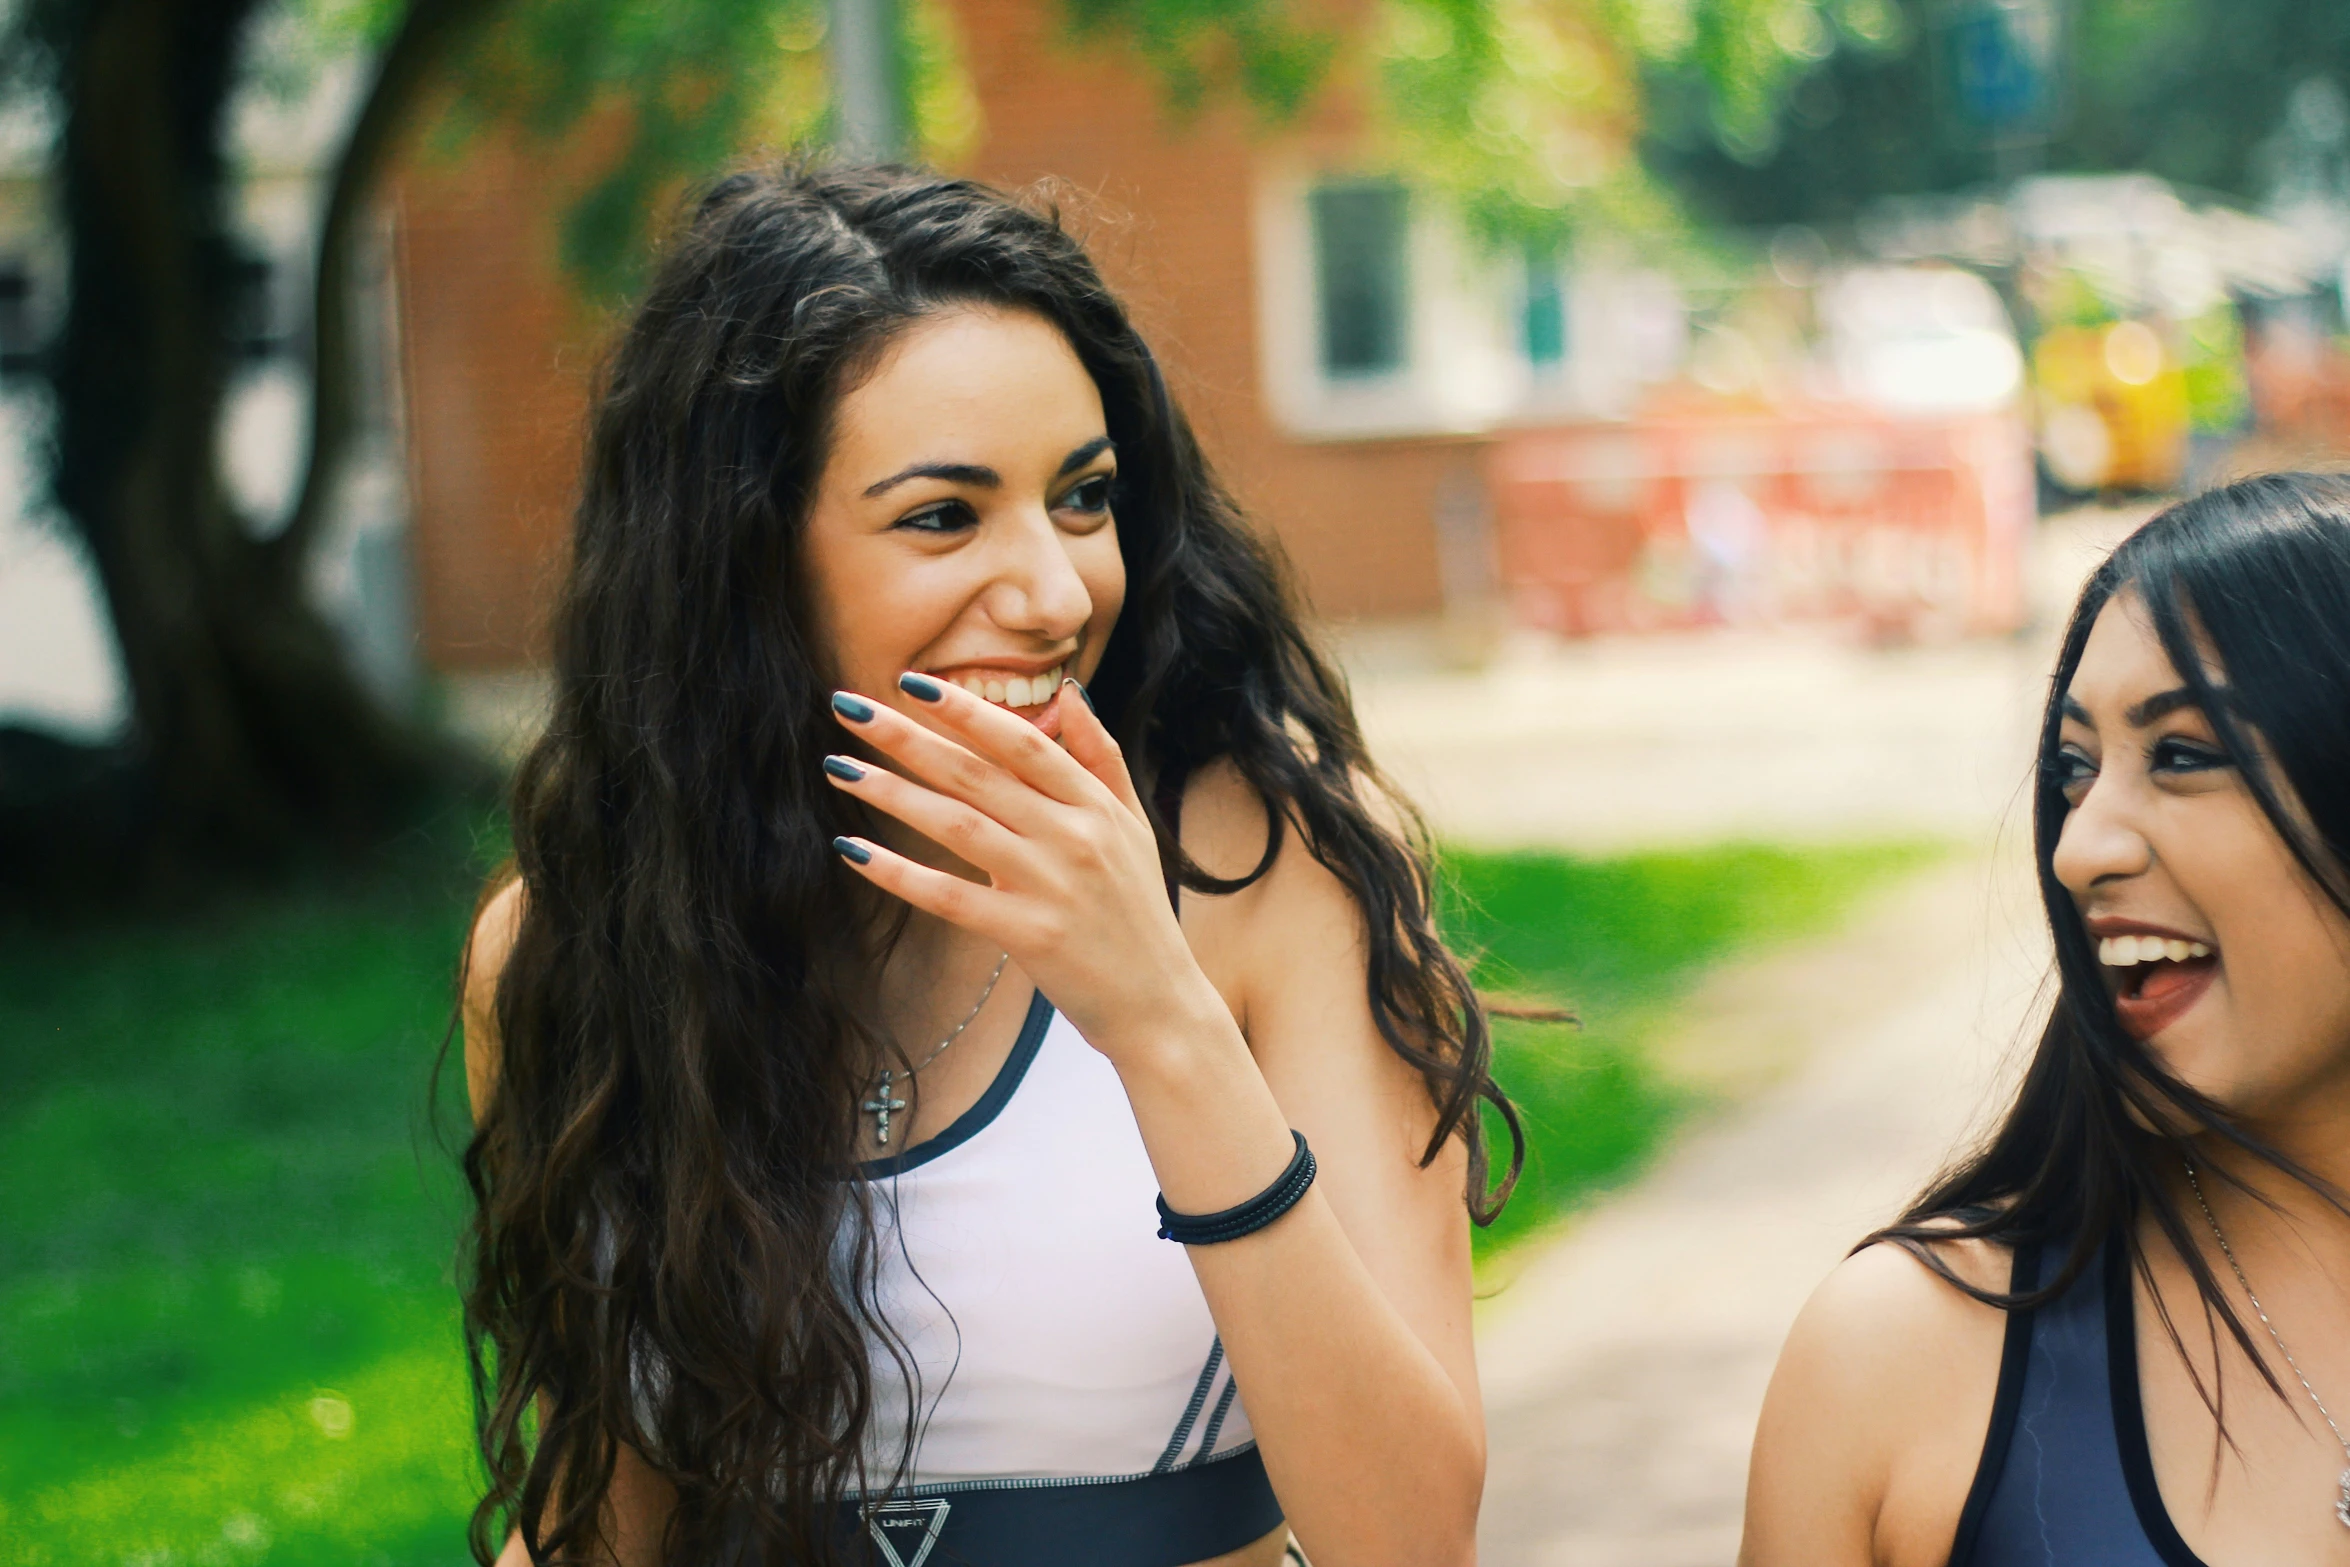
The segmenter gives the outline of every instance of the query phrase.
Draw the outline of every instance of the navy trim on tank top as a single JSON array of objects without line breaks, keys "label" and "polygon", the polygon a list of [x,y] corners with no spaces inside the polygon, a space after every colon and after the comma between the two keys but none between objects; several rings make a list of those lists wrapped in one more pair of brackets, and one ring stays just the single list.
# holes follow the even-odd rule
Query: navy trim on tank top
[{"label": "navy trim on tank top", "polygon": [[2144,1415],[2136,1349],[2133,1274],[2129,1256],[2118,1233],[2104,1247],[2106,1328],[2115,1434],[2124,1477],[2136,1515],[2150,1545],[2168,1567],[2208,1567],[2181,1537],[2162,1499],[2152,1463]]},{"label": "navy trim on tank top", "polygon": [[1170,1470],[1130,1476],[959,1482],[901,1488],[866,1514],[854,1500],[841,1503],[839,1543],[853,1550],[861,1528],[879,1552],[881,1567],[1145,1567],[1183,1567],[1237,1550],[1279,1528],[1284,1517],[1254,1443]]},{"label": "navy trim on tank top", "polygon": [[1037,1054],[1055,1011],[1041,990],[1034,992],[1024,1023],[1009,1055],[981,1098],[938,1134],[897,1154],[861,1162],[859,1171],[867,1180],[882,1180],[915,1169],[958,1147],[986,1128],[1011,1100]]},{"label": "navy trim on tank top", "polygon": [[[1956,1565],[1970,1562],[2012,1441],[2026,1378],[2034,1314],[2027,1310],[2009,1310],[2005,1318],[2002,1353],[1994,1403],[1986,1441],[1961,1514],[1949,1562]],[[2017,1246],[2012,1258],[2009,1294],[2017,1294],[2038,1287],[2041,1248],[2036,1242]]]}]

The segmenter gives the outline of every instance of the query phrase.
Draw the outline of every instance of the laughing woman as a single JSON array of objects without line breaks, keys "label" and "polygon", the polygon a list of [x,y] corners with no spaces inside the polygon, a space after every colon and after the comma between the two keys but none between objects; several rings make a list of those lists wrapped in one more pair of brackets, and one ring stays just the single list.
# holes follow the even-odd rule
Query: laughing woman
[{"label": "laughing woman", "polygon": [[2089,583],[2064,642],[2042,733],[2035,838],[2061,989],[2014,1106],[1992,1139],[1830,1278],[1802,1313],[1775,1373],[1756,1443],[1748,1504],[1745,1567],[2265,1567],[2350,1565],[2350,936],[2350,483],[2304,475],[2250,480],[2172,507],[2124,544]]},{"label": "laughing woman", "polygon": [[903,171],[786,169],[731,177],[704,199],[618,349],[597,414],[557,638],[554,716],[515,786],[516,877],[487,902],[471,946],[464,1036],[475,1119],[467,1308],[490,1489],[475,1518],[476,1555],[586,1563],[954,1562],[999,1567],[1276,1563],[1292,1530],[1319,1567],[1470,1562],[1485,1452],[1470,1333],[1469,1218],[1490,1211],[1479,1104],[1499,1106],[1477,1002],[1433,930],[1427,858],[1376,782],[1339,681],[1310,649],[1273,570],[1210,473],[1143,344],[1075,241],[1055,223],[979,186]]}]

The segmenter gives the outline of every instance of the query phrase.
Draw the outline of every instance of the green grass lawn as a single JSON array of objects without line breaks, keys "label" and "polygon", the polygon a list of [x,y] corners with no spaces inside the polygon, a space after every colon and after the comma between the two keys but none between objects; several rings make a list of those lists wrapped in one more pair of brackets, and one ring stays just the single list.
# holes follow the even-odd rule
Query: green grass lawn
[{"label": "green grass lawn", "polygon": [[[1928,843],[1894,843],[1803,849],[1740,845],[1591,859],[1539,852],[1449,854],[1446,927],[1456,947],[1476,957],[1473,976],[1489,995],[1559,1004],[1576,1013],[1581,1026],[1495,1021],[1495,1074],[1520,1111],[1528,1142],[1526,1166],[1516,1193],[1500,1218],[1475,1236],[1481,1261],[1570,1210],[1579,1199],[1633,1174],[1692,1097],[1657,1070],[1644,1046],[1676,1002],[1711,965],[1752,945],[1816,933],[1867,889],[1927,863],[1942,851]],[[1490,1117],[1497,1164],[1507,1146]]]},{"label": "green grass lawn", "polygon": [[[11,1566],[234,1567],[255,1562],[457,1564],[473,1488],[461,1354],[449,1267],[458,1185],[426,1122],[426,1077],[449,1015],[451,969],[473,893],[463,854],[422,847],[365,884],[258,899],[180,923],[0,935],[0,1510],[0,1558]],[[1706,965],[1754,938],[1816,928],[1861,888],[1921,859],[1926,850],[1898,847],[1824,851],[1739,848],[1602,860],[1456,854],[1450,928],[1482,953],[1481,984],[1568,1003],[1590,1021],[1582,1030],[1503,1024],[1499,1073],[1526,1113],[1534,1149],[1519,1200],[1480,1246],[1489,1252],[1636,1167],[1684,1102],[1643,1060],[1641,1041]]]}]

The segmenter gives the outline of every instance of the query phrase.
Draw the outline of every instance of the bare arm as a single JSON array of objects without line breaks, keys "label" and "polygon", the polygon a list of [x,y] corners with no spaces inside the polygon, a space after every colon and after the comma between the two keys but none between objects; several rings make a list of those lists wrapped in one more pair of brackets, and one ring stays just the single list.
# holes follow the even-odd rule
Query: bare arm
[{"label": "bare arm", "polygon": [[[468,946],[461,1013],[469,1100],[477,1123],[496,1088],[499,1057],[495,1009],[496,985],[520,922],[522,886],[518,880],[501,889],[482,908]],[[659,1540],[675,1498],[672,1488],[631,1448],[621,1445],[608,1494],[604,1549],[594,1560],[595,1567],[660,1567]],[[495,1567],[533,1567],[518,1530],[500,1553]]]},{"label": "bare arm", "polygon": [[[1986,1437],[1997,1381],[2006,1314],[1963,1295],[1899,1247],[1881,1243],[1848,1259],[1817,1289],[1791,1329],[1766,1395],[1751,1462],[1740,1567],[1944,1567]],[[2006,1288],[2005,1254],[1968,1242],[1944,1252],[1961,1275],[1980,1286]]]},{"label": "bare arm", "polygon": [[[1291,1524],[1316,1563],[1471,1561],[1486,1449],[1472,1338],[1469,1228],[1462,1204],[1466,1157],[1456,1142],[1425,1170],[1418,1165],[1436,1119],[1424,1082],[1377,1034],[1366,993],[1366,947],[1360,911],[1333,873],[1315,861],[1293,829],[1271,873],[1231,898],[1185,896],[1184,932],[1241,1025],[1261,1086],[1232,1081],[1205,1094],[1254,1098],[1307,1137],[1321,1167],[1314,1192],[1298,1213],[1250,1238],[1190,1252]],[[1186,849],[1215,874],[1237,875],[1256,863],[1265,841],[1265,811],[1236,770],[1219,766],[1194,779],[1183,814]],[[1224,1117],[1201,1111],[1190,1086],[1133,1075],[1129,1083],[1155,1162],[1212,1165],[1223,1153]]]}]

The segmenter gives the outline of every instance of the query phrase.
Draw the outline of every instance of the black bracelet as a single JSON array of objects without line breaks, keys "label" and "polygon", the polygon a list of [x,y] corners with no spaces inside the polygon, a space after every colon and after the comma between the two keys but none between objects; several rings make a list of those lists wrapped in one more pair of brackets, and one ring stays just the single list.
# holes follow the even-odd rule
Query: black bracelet
[{"label": "black bracelet", "polygon": [[1186,1245],[1208,1245],[1231,1241],[1265,1228],[1292,1208],[1305,1194],[1315,1178],[1317,1165],[1304,1136],[1292,1129],[1296,1152],[1284,1172],[1261,1193],[1234,1207],[1207,1215],[1183,1215],[1171,1210],[1162,1193],[1156,1201],[1161,1222],[1158,1237]]}]

